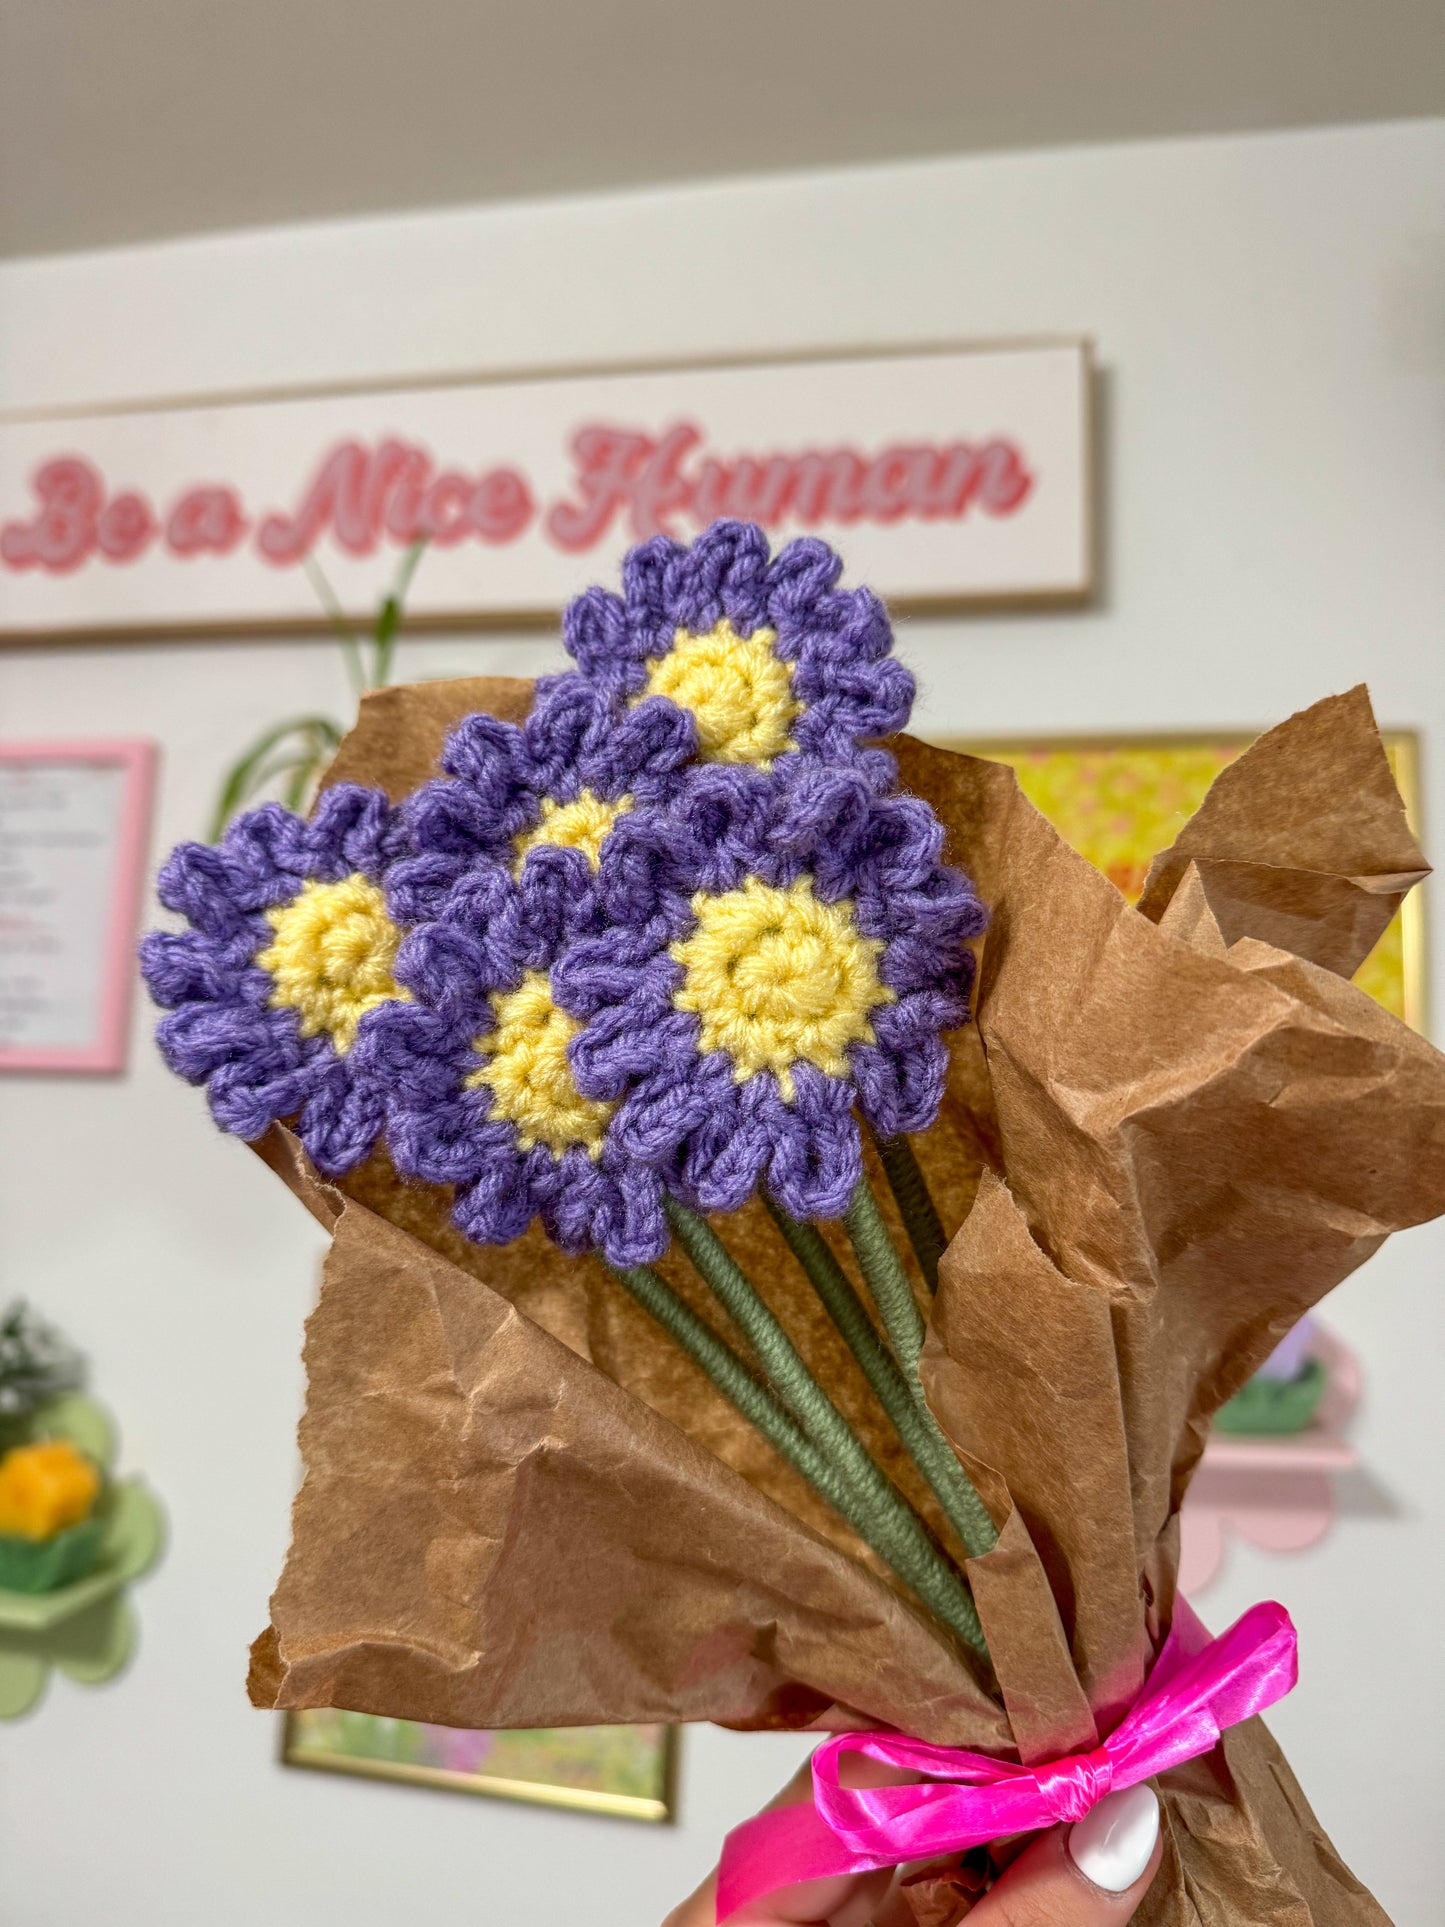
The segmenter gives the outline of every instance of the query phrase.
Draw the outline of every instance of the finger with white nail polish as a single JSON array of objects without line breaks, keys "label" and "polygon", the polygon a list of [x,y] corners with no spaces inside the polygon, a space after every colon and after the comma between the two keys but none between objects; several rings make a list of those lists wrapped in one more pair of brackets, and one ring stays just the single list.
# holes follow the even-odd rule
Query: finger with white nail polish
[{"label": "finger with white nail polish", "polygon": [[1072,1828],[1067,1848],[1077,1868],[1097,1886],[1109,1893],[1122,1893],[1137,1882],[1149,1864],[1159,1833],[1159,1804],[1153,1789],[1146,1782],[1110,1795]]},{"label": "finger with white nail polish", "polygon": [[1053,1927],[1121,1927],[1132,1918],[1161,1859],[1159,1803],[1151,1787],[1142,1785],[1110,1795],[1070,1829],[1057,1826],[1035,1839],[968,1916],[968,1927],[1035,1927],[1046,1920]]}]

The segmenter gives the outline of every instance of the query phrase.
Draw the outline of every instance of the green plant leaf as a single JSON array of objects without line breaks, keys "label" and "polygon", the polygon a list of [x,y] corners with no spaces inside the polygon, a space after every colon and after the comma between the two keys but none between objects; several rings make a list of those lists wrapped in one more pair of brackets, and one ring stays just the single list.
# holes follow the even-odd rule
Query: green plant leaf
[{"label": "green plant leaf", "polygon": [[367,687],[378,688],[389,685],[394,658],[395,641],[406,597],[413,575],[427,544],[425,537],[413,543],[407,551],[399,568],[392,590],[381,606],[373,634],[374,650],[371,677]]},{"label": "green plant leaf", "polygon": [[347,620],[329,580],[314,557],[309,554],[303,558],[303,565],[341,645],[353,691],[359,697],[367,686],[360,641]]},{"label": "green plant leaf", "polygon": [[[286,778],[283,797],[288,808],[300,811],[323,768],[342,740],[343,730],[330,718],[306,715],[280,723],[260,736],[226,773],[212,817],[208,840],[217,841],[243,805],[278,779]],[[385,687],[390,681],[405,598],[429,538],[423,537],[408,546],[370,634],[371,659],[368,665],[365,648],[349,621],[326,575],[313,556],[304,557],[304,566],[340,644],[352,689],[358,700],[368,689]]]},{"label": "green plant leaf", "polygon": [[267,760],[288,737],[314,731],[313,740],[325,740],[333,749],[340,740],[340,731],[329,718],[310,716],[290,719],[265,732],[235,763],[224,778],[210,827],[208,841],[218,841],[232,818],[247,800],[257,792],[265,779]]}]

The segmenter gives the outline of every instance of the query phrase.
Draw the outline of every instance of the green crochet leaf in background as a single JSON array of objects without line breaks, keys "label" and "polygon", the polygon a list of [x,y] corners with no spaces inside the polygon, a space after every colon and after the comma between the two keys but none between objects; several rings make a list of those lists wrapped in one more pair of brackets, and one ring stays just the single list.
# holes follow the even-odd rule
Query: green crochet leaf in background
[{"label": "green crochet leaf in background", "polygon": [[[75,1681],[91,1685],[113,1677],[126,1664],[135,1643],[135,1620],[126,1596],[128,1586],[155,1565],[164,1544],[164,1515],[157,1500],[139,1479],[109,1480],[95,1515],[103,1530],[95,1564],[84,1577],[49,1592],[34,1594],[0,1590],[0,1719],[14,1718],[31,1710],[43,1694],[51,1669],[56,1667]],[[81,1394],[68,1394],[41,1405],[23,1424],[24,1439],[67,1437],[107,1470],[114,1461],[116,1445],[114,1426],[102,1407]],[[7,1426],[5,1443],[16,1443],[23,1428]]]}]

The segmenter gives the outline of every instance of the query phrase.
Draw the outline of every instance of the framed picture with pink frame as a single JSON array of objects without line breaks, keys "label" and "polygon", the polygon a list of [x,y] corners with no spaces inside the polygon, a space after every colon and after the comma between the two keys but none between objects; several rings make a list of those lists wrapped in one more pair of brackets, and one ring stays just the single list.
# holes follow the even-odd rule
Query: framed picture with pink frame
[{"label": "framed picture with pink frame", "polygon": [[0,741],[0,1072],[116,1073],[125,1067],[129,1013],[135,977],[134,952],[156,767],[156,746],[144,740]]}]

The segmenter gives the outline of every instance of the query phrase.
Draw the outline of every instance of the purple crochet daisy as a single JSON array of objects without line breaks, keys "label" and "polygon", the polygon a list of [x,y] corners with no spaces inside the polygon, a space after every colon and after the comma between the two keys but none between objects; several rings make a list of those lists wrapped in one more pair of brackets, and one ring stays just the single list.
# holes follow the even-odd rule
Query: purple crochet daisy
[{"label": "purple crochet daisy", "polygon": [[539,1215],[552,1241],[571,1253],[599,1247],[614,1265],[631,1266],[658,1258],[668,1243],[660,1177],[621,1145],[613,1128],[614,1104],[591,1099],[573,1080],[572,1063],[582,1022],[556,988],[557,970],[572,940],[604,936],[601,894],[591,854],[583,848],[541,843],[519,867],[484,858],[451,885],[441,914],[408,934],[397,955],[397,976],[412,998],[377,1012],[360,1047],[372,1078],[391,1092],[387,1139],[394,1163],[404,1176],[456,1187],[454,1222],[475,1243],[508,1244]]},{"label": "purple crochet daisy", "polygon": [[622,1152],[657,1171],[669,1189],[703,1212],[735,1210],[760,1182],[797,1217],[841,1216],[862,1172],[859,1114],[884,1137],[927,1128],[941,1101],[948,1055],[942,1033],[966,1021],[974,961],[965,944],[985,926],[986,914],[966,878],[940,861],[944,832],[928,804],[909,796],[878,797],[859,769],[816,767],[760,790],[748,771],[718,767],[701,773],[674,810],[640,812],[618,824],[601,859],[597,892],[601,930],[578,937],[552,970],[553,993],[582,1024],[570,1047],[575,1086],[593,1102],[616,1104],[609,1133]]},{"label": "purple crochet daisy", "polygon": [[367,1076],[361,1042],[377,1011],[401,995],[391,973],[400,934],[387,915],[382,886],[403,845],[403,828],[381,793],[347,784],[324,793],[310,822],[272,802],[237,819],[217,846],[182,843],[161,870],[157,889],[163,905],[188,919],[188,931],[150,933],[141,944],[141,969],[154,1000],[171,1013],[158,1024],[157,1040],[170,1068],[193,1084],[205,1084],[212,1115],[223,1130],[254,1140],[274,1121],[295,1119],[298,1135],[320,1169],[336,1174],[352,1168],[369,1153],[384,1127],[385,1092]]},{"label": "purple crochet daisy", "polygon": [[572,602],[564,617],[564,641],[585,676],[619,709],[655,697],[686,715],[698,759],[786,773],[799,762],[855,766],[882,790],[895,776],[893,759],[871,744],[906,724],[914,693],[913,677],[891,654],[892,636],[884,605],[869,589],[839,590],[841,560],[816,538],[795,538],[771,558],[766,533],[756,525],[720,520],[687,547],[661,536],[631,551],[623,564],[623,595],[594,587]]},{"label": "purple crochet daisy", "polygon": [[425,784],[403,806],[410,856],[393,871],[387,883],[391,911],[404,925],[416,925],[442,914],[452,885],[481,866],[520,872],[533,850],[556,848],[578,851],[595,873],[602,846],[615,823],[634,808],[646,807],[671,793],[696,747],[689,719],[671,704],[650,700],[619,714],[601,692],[575,671],[539,680],[532,710],[522,724],[505,723],[483,712],[468,717],[453,731],[440,760],[447,777]]}]

